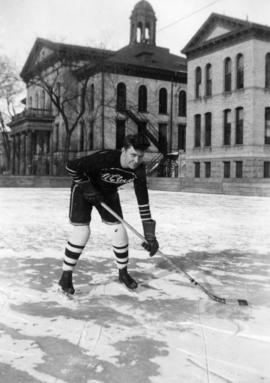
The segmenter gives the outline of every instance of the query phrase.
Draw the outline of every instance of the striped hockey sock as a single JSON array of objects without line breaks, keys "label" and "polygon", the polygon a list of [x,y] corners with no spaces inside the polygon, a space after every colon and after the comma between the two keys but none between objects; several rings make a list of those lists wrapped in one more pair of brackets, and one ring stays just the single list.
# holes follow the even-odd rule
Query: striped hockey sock
[{"label": "striped hockey sock", "polygon": [[128,262],[128,245],[125,245],[121,247],[116,247],[118,246],[113,245],[113,249],[115,256],[117,267],[118,269],[122,269],[127,266]]},{"label": "striped hockey sock", "polygon": [[128,263],[128,238],[127,233],[123,225],[121,224],[116,224],[118,225],[113,225],[113,242],[112,240],[113,249],[117,266],[118,269],[122,269],[126,267]]},{"label": "striped hockey sock", "polygon": [[63,268],[62,266],[63,271],[73,271],[82,252],[89,238],[90,234],[90,229],[88,225],[75,226],[74,224],[73,230],[70,236],[65,249],[65,254],[63,262]]},{"label": "striped hockey sock", "polygon": [[76,245],[70,242],[68,242],[66,247],[65,250],[65,254],[63,262],[63,271],[73,271],[82,252],[85,246],[82,246]]}]

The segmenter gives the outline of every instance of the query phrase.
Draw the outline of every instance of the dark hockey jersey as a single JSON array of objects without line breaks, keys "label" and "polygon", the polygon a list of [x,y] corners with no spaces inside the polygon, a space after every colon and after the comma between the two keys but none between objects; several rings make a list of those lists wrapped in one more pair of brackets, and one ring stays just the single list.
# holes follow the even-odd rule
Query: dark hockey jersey
[{"label": "dark hockey jersey", "polygon": [[88,180],[99,190],[104,193],[109,193],[114,192],[122,185],[132,182],[134,183],[134,188],[142,220],[147,220],[151,218],[148,193],[146,179],[145,165],[142,162],[136,169],[122,168],[120,160],[121,154],[121,150],[104,150],[78,159],[72,160],[67,163],[66,170],[73,179],[74,183],[79,183]]}]

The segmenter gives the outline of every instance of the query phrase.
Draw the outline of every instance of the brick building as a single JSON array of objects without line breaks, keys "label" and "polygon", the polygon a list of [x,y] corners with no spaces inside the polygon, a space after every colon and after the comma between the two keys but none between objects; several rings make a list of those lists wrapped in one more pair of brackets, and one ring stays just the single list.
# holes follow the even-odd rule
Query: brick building
[{"label": "brick building", "polygon": [[187,128],[187,174],[189,178],[221,180],[226,179],[240,179],[257,180],[270,177],[270,28],[265,26],[217,14],[211,14],[210,16],[182,51],[187,56],[188,74],[188,86],[187,101],[188,107]]},{"label": "brick building", "polygon": [[163,159],[172,162],[174,157],[166,154],[174,151],[184,153],[185,149],[186,115],[186,84],[187,80],[186,59],[180,56],[171,54],[168,49],[156,45],[156,17],[152,7],[146,0],[141,0],[135,6],[130,17],[130,39],[128,45],[117,51],[75,46],[37,39],[22,70],[21,75],[27,86],[26,108],[23,112],[15,116],[10,124],[12,141],[12,173],[22,175],[60,175],[68,146],[69,158],[88,154],[96,150],[110,148],[121,148],[125,134],[138,132],[147,136],[152,144],[146,158],[149,164],[149,172]]},{"label": "brick building", "polygon": [[[37,39],[21,73],[22,77],[27,85],[27,101],[25,110],[13,118],[11,125],[13,174],[28,175],[59,175],[61,171],[67,139],[66,125],[73,126],[69,144],[69,156],[74,157],[88,154],[96,150],[107,148],[120,148],[126,134],[136,132],[147,135],[152,144],[147,154],[148,170],[161,169],[160,175],[178,175],[180,181],[170,180],[175,190],[193,190],[237,193],[258,194],[259,187],[268,188],[270,173],[270,27],[212,13],[182,51],[188,59],[171,54],[168,49],[156,45],[156,17],[152,7],[146,0],[141,0],[135,6],[130,17],[130,37],[128,45],[116,51],[76,46]],[[171,164],[175,164],[176,156],[179,166],[178,174],[171,172]],[[35,79],[42,74],[47,81],[43,87]],[[85,89],[82,109],[82,89]],[[171,188],[167,181],[166,188]]]}]

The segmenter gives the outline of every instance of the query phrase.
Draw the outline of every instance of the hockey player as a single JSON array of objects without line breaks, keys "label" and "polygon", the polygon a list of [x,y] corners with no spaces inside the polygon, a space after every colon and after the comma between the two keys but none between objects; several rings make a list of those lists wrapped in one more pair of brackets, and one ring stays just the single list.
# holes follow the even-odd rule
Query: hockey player
[{"label": "hockey player", "polygon": [[59,284],[65,293],[74,294],[74,289],[72,279],[72,273],[83,250],[90,236],[90,226],[92,207],[96,207],[104,223],[110,225],[112,233],[112,245],[119,273],[119,280],[130,289],[137,289],[137,283],[130,275],[127,270],[128,260],[128,237],[125,227],[114,217],[99,204],[103,201],[122,218],[123,216],[119,196],[117,191],[118,187],[127,183],[133,182],[146,242],[142,245],[152,256],[157,252],[159,245],[155,235],[155,229],[156,223],[151,217],[146,179],[145,166],[143,162],[144,152],[150,145],[146,139],[138,135],[128,135],[125,140],[122,150],[105,150],[68,162],[66,169],[73,180],[71,188],[70,207],[69,216],[73,229],[66,245],[63,263],[63,269]]}]

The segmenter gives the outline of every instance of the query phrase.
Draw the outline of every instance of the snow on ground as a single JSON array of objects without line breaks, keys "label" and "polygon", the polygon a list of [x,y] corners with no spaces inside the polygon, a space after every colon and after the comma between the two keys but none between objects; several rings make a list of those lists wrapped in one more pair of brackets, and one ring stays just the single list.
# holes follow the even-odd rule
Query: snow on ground
[{"label": "snow on ground", "polygon": [[[270,224],[270,199],[263,198],[150,191],[152,214],[157,222],[157,234],[161,250],[167,257],[156,256],[150,259],[141,246],[141,241],[130,232],[130,272],[141,283],[137,293],[130,292],[117,282],[117,273],[111,250],[109,232],[95,211],[93,215],[92,235],[74,274],[74,282],[78,293],[72,301],[57,293],[57,284],[61,271],[62,257],[65,243],[71,228],[68,221],[69,189],[44,189],[2,188],[0,192],[0,372],[0,382],[7,383],[68,382],[77,383],[253,383],[270,382],[270,290],[269,286]],[[120,191],[125,219],[141,233],[142,229],[133,190],[129,188]],[[208,290],[221,297],[248,300],[249,306],[216,303],[189,281],[179,268],[184,269]]]}]

